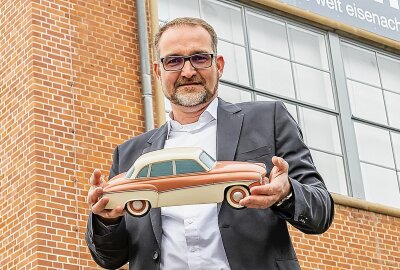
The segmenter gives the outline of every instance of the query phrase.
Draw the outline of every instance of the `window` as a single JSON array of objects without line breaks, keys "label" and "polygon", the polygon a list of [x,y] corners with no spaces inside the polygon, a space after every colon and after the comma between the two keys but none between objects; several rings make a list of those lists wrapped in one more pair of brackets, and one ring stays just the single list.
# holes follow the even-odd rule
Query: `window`
[{"label": "window", "polygon": [[200,155],[199,158],[209,169],[212,169],[214,166],[216,161],[208,154],[207,153],[203,151]]},{"label": "window", "polygon": [[162,176],[173,175],[173,168],[172,161],[164,161],[166,162],[161,162],[155,163],[151,165],[150,177],[157,177]]},{"label": "window", "polygon": [[140,178],[147,177],[148,173],[148,167],[150,166],[145,166],[145,167],[141,169],[136,178]]},{"label": "window", "polygon": [[351,107],[351,117],[353,121],[364,190],[366,200],[396,207],[400,206],[399,168],[398,154],[399,144],[398,140],[400,125],[400,63],[399,59],[386,55],[377,50],[363,46],[358,45],[342,39],[341,44],[346,81]]},{"label": "window", "polygon": [[225,69],[219,85],[219,96],[230,102],[281,100],[302,129],[305,142],[310,149],[315,165],[323,177],[328,188],[332,192],[348,195],[391,206],[400,207],[400,57],[341,38],[337,34],[324,31],[235,1],[223,0],[195,0],[187,1],[160,0],[159,17],[162,23],[178,16],[194,16],[204,18],[215,27],[219,38],[218,53],[223,55],[226,61]]},{"label": "window", "polygon": [[176,169],[176,174],[182,174],[191,173],[204,172],[205,170],[197,161],[193,160],[177,160],[175,161]]}]

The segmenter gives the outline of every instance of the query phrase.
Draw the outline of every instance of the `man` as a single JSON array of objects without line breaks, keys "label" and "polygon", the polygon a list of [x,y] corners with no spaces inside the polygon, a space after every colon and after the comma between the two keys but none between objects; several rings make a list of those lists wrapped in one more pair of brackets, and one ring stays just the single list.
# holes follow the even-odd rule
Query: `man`
[{"label": "man", "polygon": [[122,206],[106,211],[107,197],[99,198],[106,183],[102,180],[100,171],[95,170],[90,180],[91,186],[88,196],[91,208],[86,239],[93,258],[102,267],[115,269],[129,261],[130,269],[246,269],[291,270],[300,269],[287,228],[287,221],[303,232],[313,234],[326,232],[332,222],[334,204],[320,176],[315,169],[309,151],[303,142],[300,130],[281,102],[263,102],[243,103],[234,105],[217,98],[218,83],[225,65],[222,55],[217,55],[217,37],[212,27],[202,20],[193,18],[177,18],[162,27],[154,40],[158,59],[154,63],[154,71],[161,83],[165,96],[170,100],[172,109],[171,120],[163,126],[128,140],[115,149],[113,163],[110,173],[111,177],[128,170],[137,158],[144,153],[163,148],[182,146],[200,146],[218,160],[235,160],[261,162],[266,163],[270,183],[250,189],[251,195],[241,200],[241,204],[247,208],[240,210],[232,209],[227,203],[154,208],[145,217],[137,218],[126,215]]}]

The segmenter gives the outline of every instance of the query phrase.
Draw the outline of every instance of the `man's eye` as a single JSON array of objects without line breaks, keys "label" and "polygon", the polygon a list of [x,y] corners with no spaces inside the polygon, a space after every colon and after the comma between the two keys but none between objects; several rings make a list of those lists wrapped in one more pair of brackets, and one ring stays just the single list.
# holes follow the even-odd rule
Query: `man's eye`
[{"label": "man's eye", "polygon": [[197,62],[205,62],[209,60],[209,56],[207,55],[193,55],[191,58],[192,61]]},{"label": "man's eye", "polygon": [[169,66],[178,65],[182,62],[182,58],[178,57],[172,57],[168,58],[165,58],[164,63]]}]

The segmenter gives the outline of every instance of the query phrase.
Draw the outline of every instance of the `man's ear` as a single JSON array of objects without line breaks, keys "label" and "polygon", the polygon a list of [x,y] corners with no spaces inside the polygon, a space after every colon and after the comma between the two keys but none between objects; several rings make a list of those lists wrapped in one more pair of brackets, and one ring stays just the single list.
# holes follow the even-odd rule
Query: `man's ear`
[{"label": "man's ear", "polygon": [[160,64],[158,61],[154,61],[153,64],[153,69],[156,76],[159,81],[161,79],[161,75]]},{"label": "man's ear", "polygon": [[217,55],[216,60],[217,71],[218,73],[219,78],[221,78],[221,77],[223,73],[225,63],[224,59],[222,55]]}]

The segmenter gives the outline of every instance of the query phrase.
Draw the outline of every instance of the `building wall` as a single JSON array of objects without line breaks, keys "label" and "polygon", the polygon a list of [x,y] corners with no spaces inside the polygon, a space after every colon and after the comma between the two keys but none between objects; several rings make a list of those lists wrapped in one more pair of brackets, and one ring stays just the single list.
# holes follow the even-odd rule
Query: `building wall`
[{"label": "building wall", "polygon": [[[62,1],[19,0],[2,0],[0,7],[0,207],[0,269],[98,269],[89,254],[84,239],[88,207],[86,201],[89,177],[94,168],[101,168],[107,175],[111,162],[113,148],[123,141],[144,131],[143,107],[141,93],[135,1],[127,0],[89,1],[78,0]],[[323,235],[306,236],[291,227],[292,237],[303,269],[400,269],[400,219],[385,215],[336,204],[336,219],[330,230]]]},{"label": "building wall", "polygon": [[400,269],[400,252],[399,248],[400,240],[400,218],[385,215],[336,204],[335,217],[333,224],[327,232],[321,235],[306,235],[290,226],[290,231],[297,255],[303,270],[334,270],[350,269],[367,270],[391,270]]},{"label": "building wall", "polygon": [[91,269],[95,268],[84,242],[84,236],[88,211],[86,200],[89,178],[94,168],[100,168],[107,174],[110,167],[113,148],[123,141],[144,131],[143,109],[141,95],[136,21],[134,1],[123,0],[103,1],[72,1],[6,0],[0,4],[0,24],[1,28],[0,45],[1,65],[0,132],[0,178],[1,182],[0,205],[2,212],[0,219],[0,269]]},{"label": "building wall", "polygon": [[35,240],[38,230],[32,225],[37,223],[37,214],[34,210],[35,204],[32,200],[36,193],[34,184],[37,180],[38,158],[36,154],[35,127],[35,101],[31,90],[34,82],[32,74],[32,37],[31,30],[32,26],[30,22],[31,12],[29,1],[6,1],[10,3],[1,3],[0,8],[0,207],[1,211],[0,220],[0,269],[12,269],[11,265],[16,269],[27,269],[31,267],[36,256],[36,245]]}]

